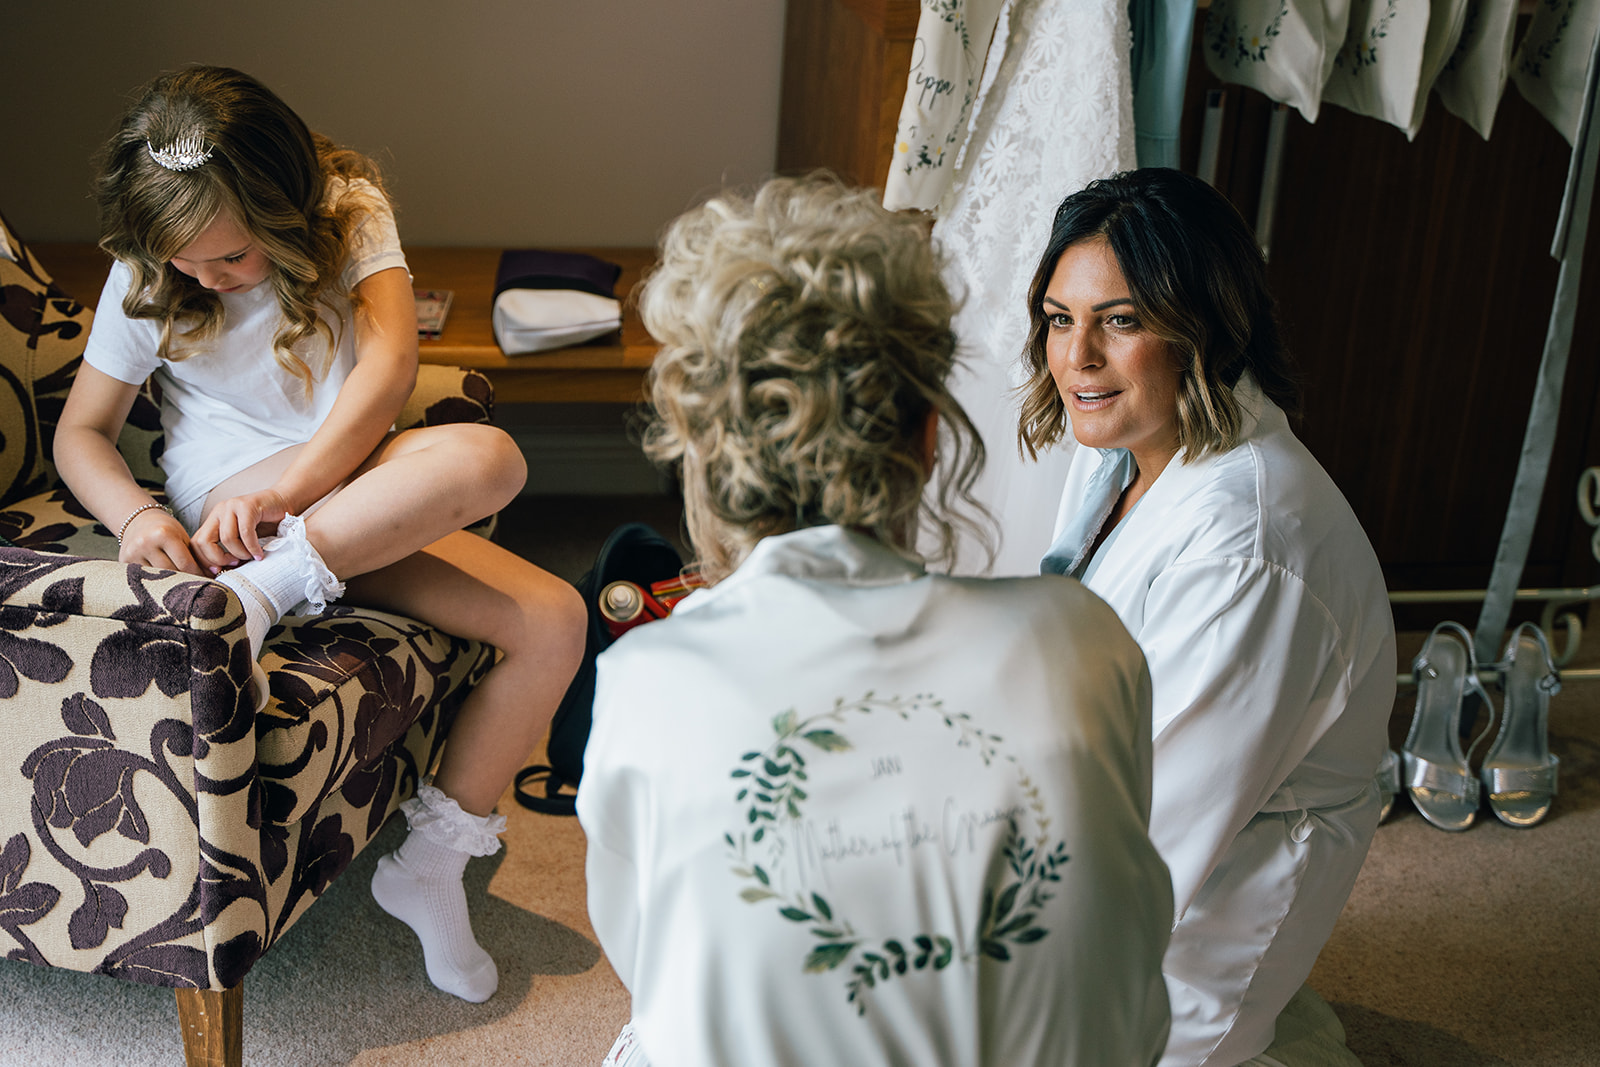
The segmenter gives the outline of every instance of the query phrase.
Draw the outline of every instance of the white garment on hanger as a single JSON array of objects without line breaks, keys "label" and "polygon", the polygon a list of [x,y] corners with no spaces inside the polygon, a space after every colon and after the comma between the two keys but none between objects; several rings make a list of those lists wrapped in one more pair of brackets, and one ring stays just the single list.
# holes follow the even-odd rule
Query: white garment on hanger
[{"label": "white garment on hanger", "polygon": [[1353,0],[1345,40],[1335,55],[1334,66],[1323,89],[1323,100],[1405,129],[1411,124],[1422,73],[1424,46],[1430,23],[1429,5],[1421,0]]},{"label": "white garment on hanger", "polygon": [[1438,76],[1435,87],[1445,107],[1471,125],[1485,140],[1489,138],[1494,118],[1510,67],[1513,33],[1519,0],[1468,0],[1457,46]]},{"label": "white garment on hanger", "polygon": [[1206,65],[1221,80],[1253,87],[1272,99],[1296,107],[1309,122],[1315,122],[1324,90],[1350,21],[1350,0],[1214,0],[1207,14],[1203,35]]},{"label": "white garment on hanger", "polygon": [[[955,323],[967,364],[951,387],[977,426],[988,450],[988,463],[976,494],[999,521],[1001,540],[994,575],[1034,574],[1045,548],[1071,453],[1070,443],[1028,463],[1017,452],[1018,405],[1014,390],[1024,377],[1020,357],[1028,326],[1026,294],[1061,199],[1094,179],[1136,166],[1130,61],[1131,38],[1127,5],[1119,0],[1018,0],[1001,15],[967,143],[933,233],[949,260],[949,277],[965,301]],[[963,544],[957,568],[968,572],[984,560],[974,545]]]},{"label": "white garment on hanger", "polygon": [[902,105],[883,203],[891,210],[914,209],[930,211],[937,207],[948,187],[969,128],[973,107],[977,103],[985,59],[1004,0],[945,0],[941,3],[923,5],[913,49],[906,94]]},{"label": "white garment on hanger", "polygon": [[1409,140],[1414,140],[1425,115],[1430,94],[1447,61],[1454,56],[1464,28],[1468,0],[1431,0],[1427,33],[1425,38],[1419,83],[1414,99],[1410,122],[1405,128]]},{"label": "white garment on hanger", "polygon": [[1531,23],[1513,58],[1511,74],[1523,96],[1551,122],[1569,143],[1573,144],[1582,113],[1589,60],[1596,34],[1600,29],[1600,4],[1590,0],[1541,0],[1535,9]]}]

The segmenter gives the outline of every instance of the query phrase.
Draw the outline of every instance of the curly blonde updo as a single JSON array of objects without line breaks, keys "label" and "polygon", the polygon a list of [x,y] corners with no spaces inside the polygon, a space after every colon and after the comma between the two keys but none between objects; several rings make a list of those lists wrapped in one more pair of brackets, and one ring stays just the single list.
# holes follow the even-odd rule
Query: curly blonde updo
[{"label": "curly blonde updo", "polygon": [[[673,221],[662,238],[659,262],[638,295],[644,325],[661,346],[647,384],[653,410],[644,434],[644,450],[654,461],[681,467],[688,531],[706,577],[716,581],[736,567],[763,536],[836,523],[865,532],[908,555],[923,525],[935,536],[938,560],[952,557],[956,524],[983,532],[951,502],[982,514],[970,491],[984,460],[979,435],[946,386],[955,362],[954,305],[923,222],[882,209],[870,191],[849,189],[827,176],[773,179],[752,194],[724,193]],[[941,473],[935,498],[925,507],[928,413],[939,416]]]}]

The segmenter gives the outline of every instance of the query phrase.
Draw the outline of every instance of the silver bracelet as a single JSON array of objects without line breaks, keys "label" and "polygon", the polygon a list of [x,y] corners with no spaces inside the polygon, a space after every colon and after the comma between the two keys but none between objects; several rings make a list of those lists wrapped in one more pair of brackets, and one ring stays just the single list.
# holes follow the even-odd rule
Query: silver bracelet
[{"label": "silver bracelet", "polygon": [[119,548],[122,544],[124,535],[132,521],[140,514],[148,510],[158,508],[171,515],[172,513],[166,505],[152,501],[137,508],[127,517],[117,535]]}]

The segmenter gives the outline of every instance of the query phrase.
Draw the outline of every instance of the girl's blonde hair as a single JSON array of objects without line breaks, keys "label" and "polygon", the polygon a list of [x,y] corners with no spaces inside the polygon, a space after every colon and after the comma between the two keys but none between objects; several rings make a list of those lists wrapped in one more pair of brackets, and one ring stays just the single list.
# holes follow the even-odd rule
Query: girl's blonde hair
[{"label": "girl's blonde hair", "polygon": [[[808,527],[837,523],[866,533],[909,556],[921,525],[935,534],[939,560],[953,557],[958,524],[987,539],[986,530],[951,506],[954,500],[983,517],[970,491],[984,463],[982,441],[946,385],[956,361],[953,305],[923,221],[883,210],[869,191],[851,190],[827,177],[771,180],[753,194],[724,193],[673,221],[662,239],[660,262],[638,296],[644,324],[661,345],[647,383],[653,410],[643,441],[652,460],[681,467],[689,535],[704,573],[714,581],[734,569],[762,537]],[[930,411],[940,419],[940,469],[937,492],[925,508],[925,431]]]},{"label": "girl's blonde hair", "polygon": [[[195,66],[160,76],[142,88],[102,153],[96,185],[103,249],[129,266],[133,279],[122,306],[129,318],[154,319],[161,323],[159,357],[176,361],[194,354],[220,330],[224,312],[218,296],[168,263],[225,212],[235,217],[272,264],[268,279],[284,315],[274,342],[276,362],[310,389],[327,367],[310,367],[295,349],[317,334],[331,353],[337,339],[317,308],[355,299],[343,282],[342,268],[360,213],[353,197],[325,205],[328,178],[364,179],[382,189],[375,165],[359,153],[341,149],[315,133],[271,91],[247,74],[225,67]],[[163,149],[184,138],[198,138],[211,152],[205,163],[185,171],[170,170],[152,159],[150,148]]]}]

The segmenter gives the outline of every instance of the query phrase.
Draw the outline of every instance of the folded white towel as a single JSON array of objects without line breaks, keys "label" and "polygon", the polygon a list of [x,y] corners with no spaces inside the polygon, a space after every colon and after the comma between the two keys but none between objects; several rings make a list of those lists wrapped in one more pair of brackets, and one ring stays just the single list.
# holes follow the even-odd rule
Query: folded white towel
[{"label": "folded white towel", "polygon": [[496,297],[492,313],[492,324],[497,342],[506,354],[512,355],[543,351],[584,342],[618,329],[621,323],[620,301],[571,289],[507,289]]}]

